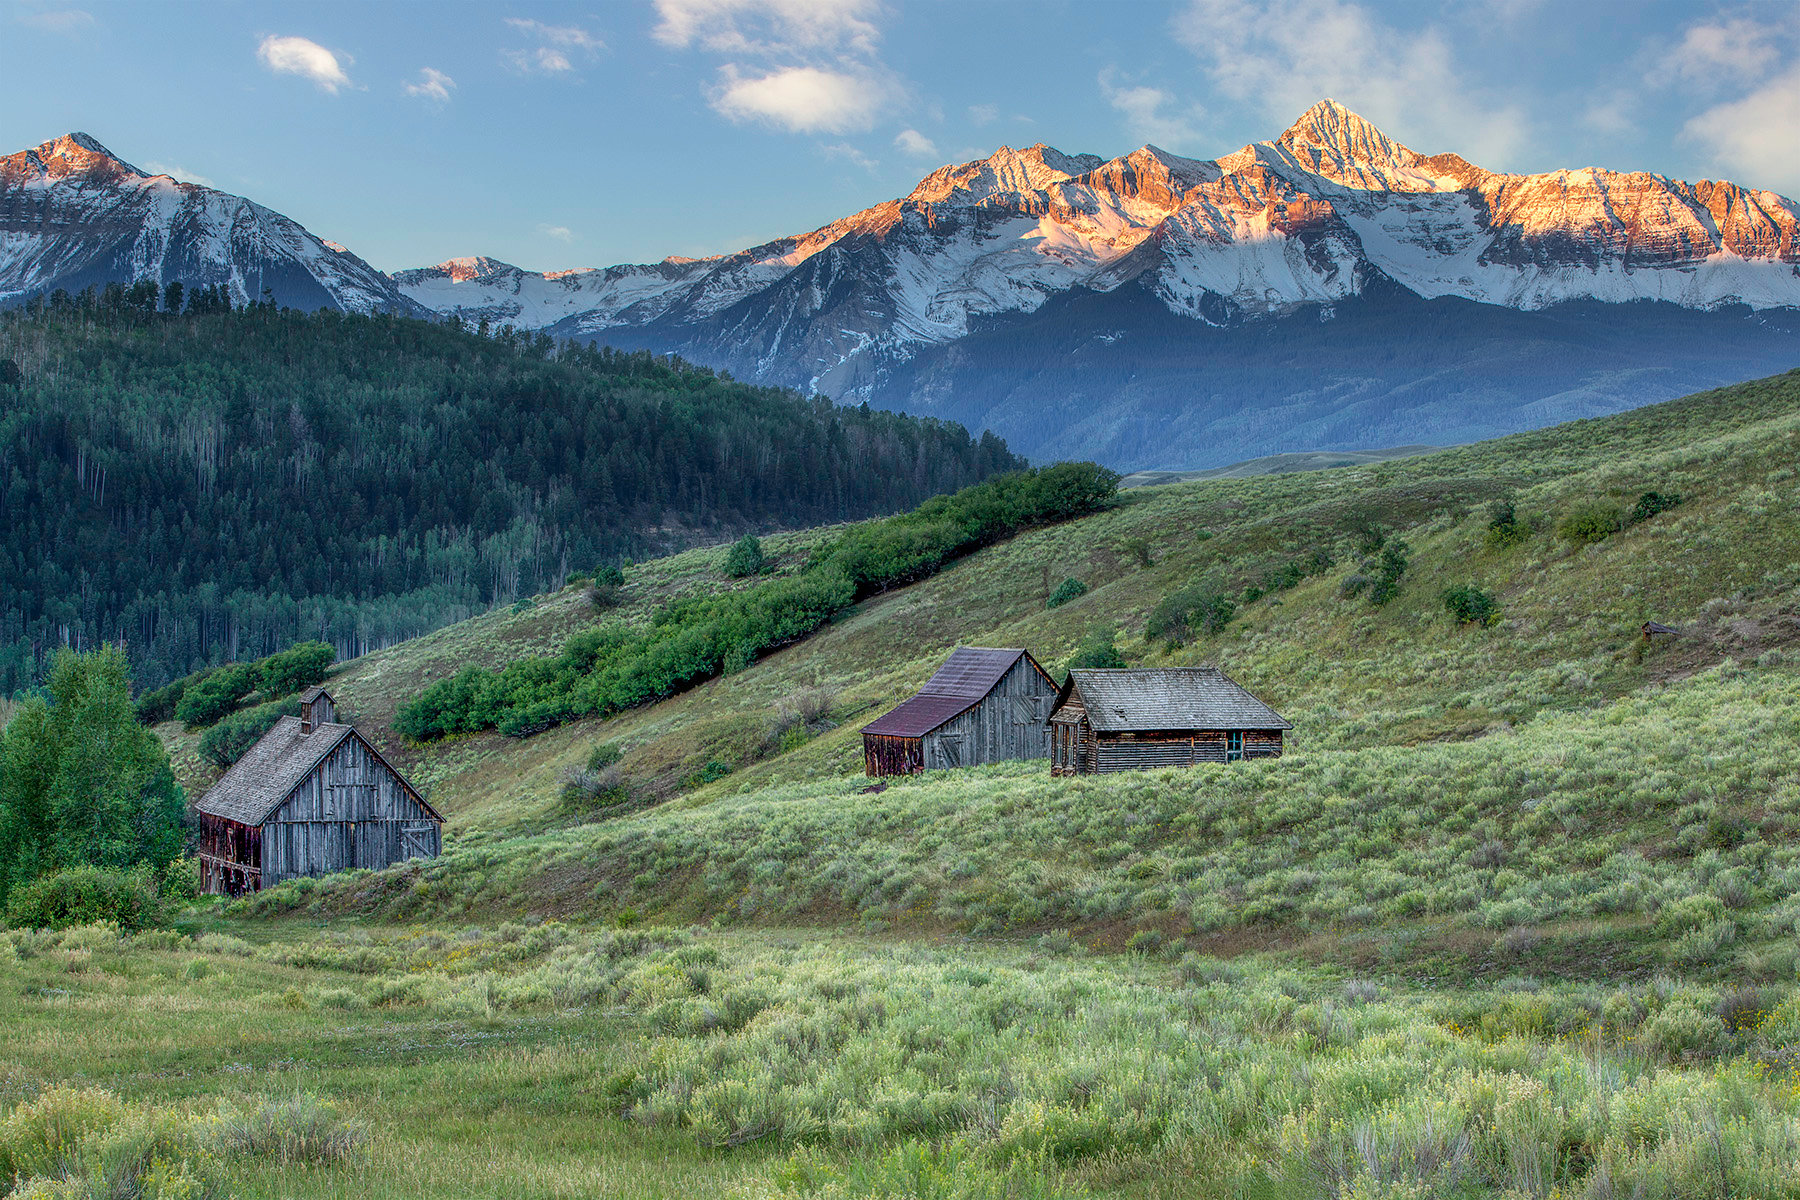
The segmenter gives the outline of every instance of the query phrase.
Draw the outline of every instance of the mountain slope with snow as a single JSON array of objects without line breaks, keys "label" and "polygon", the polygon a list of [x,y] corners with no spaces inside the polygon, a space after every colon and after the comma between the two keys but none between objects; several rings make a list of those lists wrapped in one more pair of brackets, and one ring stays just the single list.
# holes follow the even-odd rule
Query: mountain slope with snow
[{"label": "mountain slope with snow", "polygon": [[74,293],[87,286],[150,279],[162,284],[179,280],[188,288],[224,286],[238,304],[263,298],[265,291],[279,304],[304,309],[421,311],[397,292],[389,278],[346,249],[316,238],[291,219],[246,199],[133,167],[86,134],[73,133],[0,159],[0,305],[62,290]]},{"label": "mountain slope with snow", "polygon": [[[1147,461],[1112,437],[1072,439],[1054,418],[1009,421],[976,401],[1010,365],[992,360],[998,344],[1041,343],[1027,328],[1049,301],[1066,301],[1058,311],[1107,312],[1116,329],[1082,330],[1032,351],[1046,405],[1079,393],[1086,413],[1110,413],[1132,389],[1112,376],[1154,363],[1185,362],[1189,389],[1206,393],[1209,365],[1298,322],[1319,325],[1361,304],[1456,301],[1456,343],[1480,344],[1502,311],[1549,314],[1564,306],[1602,306],[1576,320],[1529,323],[1565,368],[1555,380],[1487,377],[1483,393],[1528,420],[1572,394],[1608,410],[1800,362],[1789,313],[1800,308],[1800,206],[1782,196],[1733,184],[1587,169],[1524,176],[1487,171],[1453,154],[1424,156],[1329,99],[1316,105],[1279,136],[1210,161],[1184,158],[1148,145],[1111,161],[1037,145],[935,170],[910,193],[808,233],[716,258],[540,276],[510,268],[436,268],[397,276],[402,291],[423,306],[599,342],[672,352],[752,378],[995,427],[1028,453],[1111,453],[1118,465],[1191,465],[1295,447],[1281,442],[1216,446],[1217,429],[1164,449],[1177,458]],[[1653,319],[1695,330],[1692,356],[1658,346],[1650,372],[1631,372],[1630,339],[1611,336],[1608,312],[1624,333],[1646,321],[1644,302],[1749,325],[1722,336],[1744,363],[1704,345],[1715,322]],[[1355,390],[1382,394],[1418,382],[1369,368]],[[1514,427],[1488,413],[1474,427],[1444,429],[1447,438]],[[1456,368],[1440,354],[1402,352],[1439,374]],[[1043,381],[1046,356],[1080,384]],[[1404,427],[1369,433],[1376,443],[1411,437]],[[1586,339],[1592,354],[1564,354],[1566,338]],[[1631,387],[1585,375],[1632,373]],[[1369,346],[1371,362],[1394,358],[1391,347]],[[1135,416],[1123,411],[1100,422],[1117,429]],[[1120,292],[1110,306],[1080,299]],[[1096,376],[1091,361],[1117,360]]]}]

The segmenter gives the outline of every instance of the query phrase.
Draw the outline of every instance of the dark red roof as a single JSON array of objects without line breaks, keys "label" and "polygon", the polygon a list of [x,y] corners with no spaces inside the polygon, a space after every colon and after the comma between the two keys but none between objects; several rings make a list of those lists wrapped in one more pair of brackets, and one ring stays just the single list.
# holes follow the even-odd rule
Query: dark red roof
[{"label": "dark red roof", "polygon": [[979,703],[1022,657],[1030,658],[1024,649],[1002,649],[959,647],[917,694],[864,727],[862,732],[876,736],[920,737]]}]

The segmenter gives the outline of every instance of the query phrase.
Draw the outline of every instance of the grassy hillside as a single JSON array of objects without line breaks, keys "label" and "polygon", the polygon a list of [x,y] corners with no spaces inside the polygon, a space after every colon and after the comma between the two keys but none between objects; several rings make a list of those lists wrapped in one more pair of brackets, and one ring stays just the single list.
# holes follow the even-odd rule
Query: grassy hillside
[{"label": "grassy hillside", "polygon": [[[599,619],[642,623],[667,599],[725,589],[723,545],[645,564],[632,573],[622,609],[597,614],[574,587],[347,664],[330,684],[450,816],[442,859],[294,884],[187,919],[201,938],[16,935],[0,954],[0,1076],[18,1097],[75,1077],[156,1111],[200,1112],[306,1088],[369,1128],[362,1157],[283,1170],[241,1153],[222,1167],[243,1195],[635,1195],[850,1196],[1583,1197],[1800,1196],[1800,545],[1800,373],[1630,413],[1382,465],[1135,489],[1107,511],[983,548],[927,581],[873,597],[807,640],[661,704],[516,740],[489,733],[408,746],[386,727],[399,702],[459,667],[544,653]],[[929,775],[865,792],[857,727],[919,685],[954,644],[1025,645],[1055,672],[1093,632],[1110,629],[1134,664],[1217,662],[1295,722],[1288,756],[1272,761],[1063,781],[1033,763]],[[613,817],[564,796],[563,777],[603,742],[624,748],[617,774],[644,807]],[[1235,619],[1176,646],[1145,634],[1157,606],[1184,587],[1233,598]],[[1410,548],[1392,600],[1379,607],[1345,581],[1380,571],[1377,539]],[[1484,588],[1501,606],[1493,624],[1458,624],[1441,595],[1458,584]],[[830,530],[770,541],[792,571]],[[1053,610],[1045,598],[1067,576],[1090,591]],[[62,1033],[77,1015],[110,1031],[80,1043]],[[1646,491],[1680,503],[1628,521]],[[1649,618],[1682,630],[1653,645],[1637,635]],[[1504,500],[1517,518],[1496,533],[1490,506]],[[803,692],[823,719],[795,716]]]}]

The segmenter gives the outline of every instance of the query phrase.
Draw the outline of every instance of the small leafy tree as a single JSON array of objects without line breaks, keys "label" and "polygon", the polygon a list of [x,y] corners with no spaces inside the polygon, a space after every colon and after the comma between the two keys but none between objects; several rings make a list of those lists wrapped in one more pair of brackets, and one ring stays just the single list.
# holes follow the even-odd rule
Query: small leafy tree
[{"label": "small leafy tree", "polygon": [[1136,561],[1140,567],[1149,568],[1155,565],[1154,555],[1147,539],[1140,537],[1134,537],[1125,540],[1120,546],[1124,553]]},{"label": "small leafy tree", "polygon": [[1476,624],[1485,627],[1495,625],[1501,617],[1500,606],[1494,596],[1471,583],[1446,588],[1442,594],[1443,601],[1448,612],[1461,624]]},{"label": "small leafy tree", "polygon": [[1049,609],[1057,608],[1087,593],[1088,589],[1086,584],[1076,578],[1067,578],[1054,590],[1046,602]]},{"label": "small leafy tree", "polygon": [[1163,641],[1171,647],[1184,644],[1200,631],[1211,635],[1223,630],[1236,615],[1236,604],[1215,587],[1199,584],[1180,589],[1166,597],[1152,612],[1146,624],[1146,636]]},{"label": "small leafy tree", "polygon": [[331,645],[317,640],[300,643],[257,662],[260,690],[268,697],[280,697],[322,683],[335,661],[336,650]]},{"label": "small leafy tree", "polygon": [[626,582],[624,571],[619,565],[608,564],[595,569],[593,576],[594,585],[622,588]]},{"label": "small leafy tree", "polygon": [[732,546],[725,559],[724,572],[730,578],[745,578],[760,574],[766,569],[767,561],[759,539],[753,535],[747,534]]},{"label": "small leafy tree", "polygon": [[0,895],[53,871],[78,866],[126,868],[143,862],[159,870],[180,852],[185,801],[162,745],[151,730],[137,722],[131,701],[128,663],[122,650],[109,646],[83,655],[65,649],[58,654],[47,681],[46,696],[26,699],[0,736]]},{"label": "small leafy tree", "polygon": [[1398,595],[1401,579],[1410,565],[1410,548],[1401,538],[1387,540],[1374,564],[1375,570],[1370,586],[1369,599],[1372,605],[1383,606]]}]

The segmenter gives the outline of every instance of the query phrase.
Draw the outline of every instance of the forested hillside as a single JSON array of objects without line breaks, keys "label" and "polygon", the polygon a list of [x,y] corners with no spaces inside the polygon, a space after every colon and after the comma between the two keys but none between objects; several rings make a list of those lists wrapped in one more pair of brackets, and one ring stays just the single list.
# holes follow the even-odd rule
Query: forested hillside
[{"label": "forested hillside", "polygon": [[124,640],[140,686],[152,686],[208,662],[256,657],[303,638],[323,638],[349,657],[546,589],[575,570],[764,528],[826,523],[896,511],[1022,464],[992,435],[974,441],[961,426],[832,404],[653,356],[557,345],[543,335],[484,336],[454,325],[254,306],[238,311],[158,312],[156,299],[109,294],[6,313],[0,321],[0,696],[29,683],[55,645]]}]

